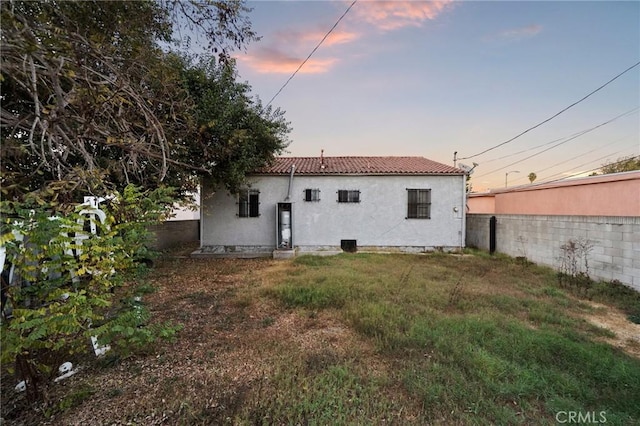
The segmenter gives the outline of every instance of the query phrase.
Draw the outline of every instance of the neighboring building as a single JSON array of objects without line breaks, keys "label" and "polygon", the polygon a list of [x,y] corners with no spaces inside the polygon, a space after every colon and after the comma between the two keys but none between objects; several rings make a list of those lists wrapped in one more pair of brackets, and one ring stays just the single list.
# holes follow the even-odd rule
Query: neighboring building
[{"label": "neighboring building", "polygon": [[462,170],[420,157],[321,157],[277,157],[272,165],[250,175],[247,186],[237,194],[205,186],[202,192],[201,215],[201,249],[196,254],[245,257],[276,255],[280,250],[313,253],[330,253],[359,250],[422,252],[439,249],[450,250],[465,247],[465,174]]},{"label": "neighboring building", "polygon": [[640,216],[640,171],[627,172],[570,179],[547,183],[531,184],[508,188],[495,189],[487,193],[473,193],[469,195],[467,213],[502,214],[557,215],[608,216]]},{"label": "neighboring building", "polygon": [[192,194],[193,202],[193,206],[182,206],[178,204],[174,205],[174,209],[172,211],[171,216],[167,221],[187,221],[189,220],[196,221],[200,219],[200,212],[199,208],[200,202],[200,190]]}]

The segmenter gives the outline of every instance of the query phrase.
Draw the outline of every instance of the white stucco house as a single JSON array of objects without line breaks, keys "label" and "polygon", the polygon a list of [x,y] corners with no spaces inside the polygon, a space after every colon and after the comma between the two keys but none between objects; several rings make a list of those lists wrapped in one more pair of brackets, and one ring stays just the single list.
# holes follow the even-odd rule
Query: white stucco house
[{"label": "white stucco house", "polygon": [[311,253],[322,254],[346,251],[394,251],[421,252],[439,249],[452,250],[465,246],[465,171],[420,157],[278,157],[272,164],[250,175],[247,186],[237,194],[203,185],[201,201],[201,248],[193,255],[206,255],[236,257],[278,256],[283,253]]}]

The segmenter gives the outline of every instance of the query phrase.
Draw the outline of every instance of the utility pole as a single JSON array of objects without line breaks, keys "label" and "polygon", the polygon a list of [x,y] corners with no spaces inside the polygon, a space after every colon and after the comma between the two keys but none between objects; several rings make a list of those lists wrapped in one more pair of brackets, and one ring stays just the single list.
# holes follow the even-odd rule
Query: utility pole
[{"label": "utility pole", "polygon": [[514,170],[513,171],[509,171],[505,173],[505,188],[507,187],[508,183],[508,175],[511,173],[520,173],[520,171]]}]

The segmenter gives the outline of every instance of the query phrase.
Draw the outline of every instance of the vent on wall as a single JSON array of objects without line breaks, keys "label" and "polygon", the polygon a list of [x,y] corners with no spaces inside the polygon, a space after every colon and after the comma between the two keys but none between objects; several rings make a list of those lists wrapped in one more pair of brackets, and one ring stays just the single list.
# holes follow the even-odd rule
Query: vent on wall
[{"label": "vent on wall", "polygon": [[344,252],[355,253],[357,250],[357,240],[341,240],[341,248]]}]

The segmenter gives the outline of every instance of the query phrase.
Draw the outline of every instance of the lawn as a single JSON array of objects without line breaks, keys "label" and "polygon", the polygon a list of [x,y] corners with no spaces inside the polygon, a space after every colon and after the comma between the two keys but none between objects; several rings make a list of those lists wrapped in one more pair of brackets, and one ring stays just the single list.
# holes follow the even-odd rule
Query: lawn
[{"label": "lawn", "polygon": [[332,424],[552,424],[573,418],[611,424],[638,424],[640,420],[640,327],[629,320],[640,317],[640,294],[614,285],[598,284],[587,295],[559,286],[554,271],[508,258],[475,252],[462,255],[445,254],[413,255],[354,254],[325,257],[302,256],[289,261],[167,258],[157,263],[149,279],[157,290],[145,298],[158,322],[170,319],[185,326],[174,343],[162,343],[123,360],[110,355],[98,362],[88,362],[79,374],[51,388],[52,403],[37,413],[25,410],[19,396],[3,397],[3,416],[11,425],[11,419],[56,424]]}]

